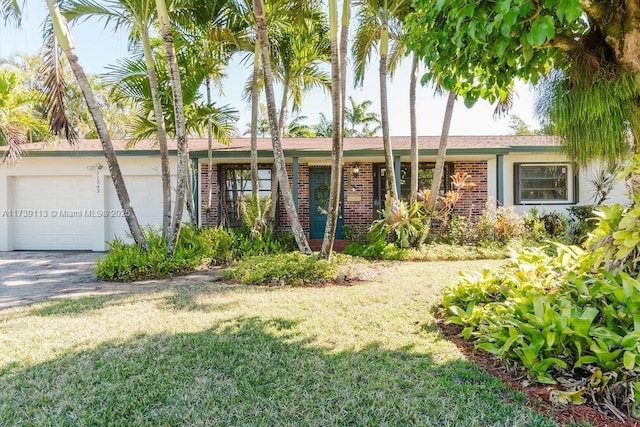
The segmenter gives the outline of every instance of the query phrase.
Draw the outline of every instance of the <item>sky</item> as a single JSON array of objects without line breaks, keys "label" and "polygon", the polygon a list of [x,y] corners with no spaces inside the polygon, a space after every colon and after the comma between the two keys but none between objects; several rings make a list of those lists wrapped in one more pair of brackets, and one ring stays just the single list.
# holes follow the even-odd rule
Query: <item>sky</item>
[{"label": "sky", "polygon": [[[105,67],[129,55],[126,34],[115,33],[96,20],[86,22],[74,24],[71,29],[76,45],[77,55],[86,72],[95,74],[105,72]],[[47,9],[42,2],[29,1],[23,13],[23,21],[20,29],[0,25],[0,58],[7,58],[17,53],[36,54],[42,45],[41,26]],[[502,135],[510,133],[508,118],[493,120],[493,106],[481,100],[471,109],[465,107],[463,101],[459,100],[455,103],[450,135]],[[394,136],[405,136],[410,134],[408,93],[409,89],[410,59],[402,63],[388,87],[390,132]],[[242,90],[251,73],[251,66],[237,59],[232,61],[227,72],[228,77],[222,82],[224,93],[215,98],[216,105],[230,105],[239,111],[238,131],[242,135],[250,121],[250,105],[241,99]],[[446,100],[446,96],[436,96],[430,87],[420,87],[417,93],[418,135],[440,135]],[[347,96],[353,96],[356,101],[372,100],[370,111],[379,113],[379,87],[377,62],[372,62],[361,88],[354,88],[350,76],[347,83]],[[323,112],[327,117],[331,117],[330,96],[318,90],[308,94],[303,101],[302,114],[309,118],[304,122],[311,125],[318,122],[319,113]],[[519,82],[516,86],[516,97],[511,113],[521,117],[532,129],[539,126],[533,117],[532,110],[533,101],[531,91],[527,85]]]}]

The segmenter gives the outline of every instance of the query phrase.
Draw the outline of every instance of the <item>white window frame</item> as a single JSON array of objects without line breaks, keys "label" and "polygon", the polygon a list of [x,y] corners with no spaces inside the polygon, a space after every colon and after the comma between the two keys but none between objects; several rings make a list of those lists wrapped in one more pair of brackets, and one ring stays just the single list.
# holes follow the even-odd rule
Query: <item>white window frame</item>
[{"label": "white window frame", "polygon": [[[566,162],[537,162],[533,163],[514,163],[514,200],[516,205],[560,205],[575,204],[577,201],[575,196],[577,195],[577,178],[575,174],[576,168],[574,164]],[[523,168],[532,167],[557,167],[566,168],[566,198],[562,199],[523,199],[521,190],[523,181],[522,172]],[[540,179],[545,179],[541,177]]]}]

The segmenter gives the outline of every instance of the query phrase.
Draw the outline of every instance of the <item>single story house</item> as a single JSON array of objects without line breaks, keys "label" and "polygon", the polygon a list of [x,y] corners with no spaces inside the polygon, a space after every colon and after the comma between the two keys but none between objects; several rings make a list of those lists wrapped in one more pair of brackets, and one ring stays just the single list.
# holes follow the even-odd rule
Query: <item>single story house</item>
[{"label": "single story house", "polygon": [[[108,249],[106,242],[117,236],[127,238],[127,228],[98,140],[84,140],[71,147],[66,141],[53,144],[36,143],[25,145],[26,154],[17,164],[0,166],[0,251],[23,250],[81,250],[104,251]],[[588,204],[593,195],[593,168],[581,168],[565,158],[552,138],[544,136],[450,136],[448,144],[443,189],[449,185],[451,174],[467,172],[475,186],[465,191],[456,208],[457,213],[472,217],[480,215],[488,201],[507,206],[513,205],[520,213],[535,206],[542,212],[561,210],[576,204]],[[201,225],[238,224],[238,201],[243,194],[251,194],[250,164],[250,140],[238,137],[227,146],[215,143],[210,183],[208,169],[207,140],[190,138],[189,145],[197,217]],[[354,230],[366,229],[383,206],[386,187],[382,137],[345,138],[343,192],[338,238],[346,226]],[[318,208],[326,201],[330,176],[331,142],[330,138],[284,138],[283,144],[289,176],[301,222],[310,240],[322,239],[325,217]],[[159,154],[156,141],[143,141],[128,150],[126,140],[114,142],[133,206],[142,225],[157,225],[161,223],[162,198]],[[403,195],[408,195],[410,179],[410,137],[392,137],[396,177]],[[428,185],[436,156],[439,137],[419,137],[420,183]],[[272,157],[270,138],[260,138],[258,142],[260,195],[270,194]],[[625,201],[624,186],[618,184],[609,202]],[[287,228],[287,219],[285,209],[279,209],[279,226]],[[176,170],[175,143],[171,152],[173,174]],[[213,202],[208,206],[210,189]]]}]

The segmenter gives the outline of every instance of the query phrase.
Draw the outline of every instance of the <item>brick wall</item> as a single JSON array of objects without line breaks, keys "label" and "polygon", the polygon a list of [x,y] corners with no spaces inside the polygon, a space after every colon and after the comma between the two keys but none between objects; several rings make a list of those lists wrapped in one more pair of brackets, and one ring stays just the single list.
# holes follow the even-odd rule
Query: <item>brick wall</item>
[{"label": "brick wall", "polygon": [[469,218],[476,218],[480,216],[484,210],[487,199],[487,161],[481,161],[479,162],[454,162],[454,173],[469,173],[471,176],[470,182],[477,184],[473,189],[464,191],[461,198],[455,206],[454,213],[465,216]]},{"label": "brick wall", "polygon": [[[359,175],[355,178],[352,173],[355,162],[347,162],[344,167],[343,174],[344,196],[343,208],[344,224],[352,227],[357,234],[366,231],[374,219],[373,198],[374,179],[373,174],[373,163],[358,163]],[[455,213],[476,219],[483,212],[487,199],[487,161],[477,162],[454,162],[454,172],[468,172],[471,176],[471,181],[477,185],[471,190],[465,190],[455,209]],[[218,180],[218,165],[213,166],[212,200],[212,211],[208,216],[205,210],[208,195],[207,174],[207,166],[203,165],[201,169],[201,191],[200,198],[202,225],[218,225],[220,193],[220,186]],[[306,233],[309,233],[309,165],[300,163],[299,168],[298,207],[300,221]],[[280,203],[279,216],[279,228],[286,230],[289,226],[289,221],[280,196]],[[293,180],[292,165],[287,165],[287,170],[291,187],[293,188]],[[268,165],[259,165],[263,167]]]},{"label": "brick wall", "polygon": [[343,210],[344,220],[344,225],[352,227],[355,235],[359,235],[366,232],[374,219],[373,198],[373,190],[374,186],[373,177],[373,164],[369,163],[358,163],[359,173],[357,177],[353,176],[352,171],[356,163],[345,163],[344,172],[344,206]]},{"label": "brick wall", "polygon": [[[308,236],[309,230],[309,164],[299,164],[298,171],[298,215],[303,229]],[[290,225],[289,219],[285,208],[282,196],[279,194],[279,214],[278,223],[280,229],[288,229]],[[293,191],[293,166],[289,163],[286,167],[290,186]]]}]

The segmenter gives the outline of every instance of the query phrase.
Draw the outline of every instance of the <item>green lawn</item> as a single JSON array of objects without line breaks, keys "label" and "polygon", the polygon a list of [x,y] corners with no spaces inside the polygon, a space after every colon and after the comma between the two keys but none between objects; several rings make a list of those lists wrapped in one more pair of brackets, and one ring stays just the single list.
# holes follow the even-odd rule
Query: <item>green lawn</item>
[{"label": "green lawn", "polygon": [[303,288],[260,288],[217,283],[136,295],[54,300],[32,306],[0,312],[0,425],[208,425],[316,425],[549,426],[556,424],[523,406],[523,396],[510,390],[469,361],[435,328],[430,309],[440,298],[442,287],[452,281],[459,269],[476,270],[484,266],[498,267],[505,261],[472,261],[466,262],[400,263],[380,265],[380,275],[374,281],[347,287]]}]

